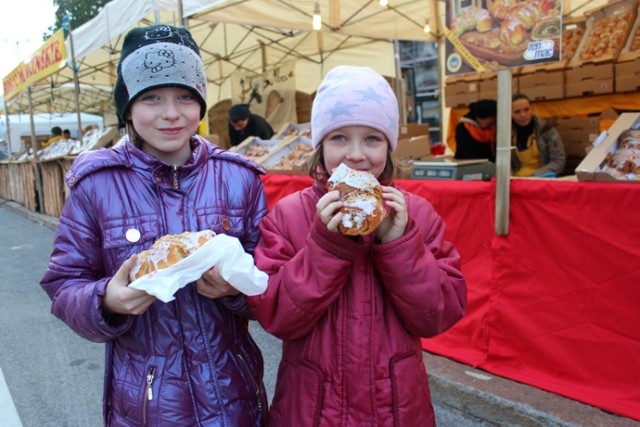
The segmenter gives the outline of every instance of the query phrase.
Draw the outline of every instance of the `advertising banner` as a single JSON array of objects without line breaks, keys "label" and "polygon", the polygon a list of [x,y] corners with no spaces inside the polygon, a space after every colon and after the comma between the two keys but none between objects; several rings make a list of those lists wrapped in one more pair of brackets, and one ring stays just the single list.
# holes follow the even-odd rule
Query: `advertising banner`
[{"label": "advertising banner", "polygon": [[61,28],[41,46],[31,57],[28,61],[24,61],[3,79],[4,97],[6,103],[17,96],[30,85],[56,72],[66,65],[66,50],[63,30]]},{"label": "advertising banner", "polygon": [[558,61],[560,57],[562,37],[562,0],[529,0],[525,1],[511,0],[446,0],[446,23],[444,31],[446,39],[445,75],[453,75],[472,72],[493,71],[504,68]]}]

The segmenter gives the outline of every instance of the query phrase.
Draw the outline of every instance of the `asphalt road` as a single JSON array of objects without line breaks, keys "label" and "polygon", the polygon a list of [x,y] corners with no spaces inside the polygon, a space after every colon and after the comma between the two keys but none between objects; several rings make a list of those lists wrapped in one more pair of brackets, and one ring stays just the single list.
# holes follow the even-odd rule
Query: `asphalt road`
[{"label": "asphalt road", "polygon": [[[46,268],[54,236],[53,230],[12,211],[0,198],[0,315],[1,332],[0,337],[0,368],[6,384],[4,389],[0,375],[0,425],[7,427],[72,427],[96,427],[102,425],[101,407],[104,358],[104,345],[83,340],[50,313],[50,300],[40,287],[39,282]],[[272,397],[280,354],[280,341],[264,332],[256,322],[252,322],[252,329],[265,358],[265,384],[270,397]],[[440,426],[486,426],[491,425],[449,407],[436,405],[436,418]]]}]

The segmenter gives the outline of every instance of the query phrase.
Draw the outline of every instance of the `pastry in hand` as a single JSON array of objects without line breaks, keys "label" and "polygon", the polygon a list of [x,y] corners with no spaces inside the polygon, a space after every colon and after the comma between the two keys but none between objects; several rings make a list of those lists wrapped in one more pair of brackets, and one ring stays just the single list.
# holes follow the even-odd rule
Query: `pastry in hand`
[{"label": "pastry in hand", "polygon": [[166,235],[156,240],[150,249],[140,252],[138,255],[137,261],[130,273],[130,280],[133,281],[145,275],[174,265],[181,260],[186,258],[193,253],[216,235],[214,231],[208,230],[196,232],[185,232],[181,234],[173,235]]},{"label": "pastry in hand", "polygon": [[344,203],[340,211],[344,214],[338,226],[338,230],[341,234],[351,236],[371,234],[379,226],[386,213],[382,198],[382,192],[379,182],[371,173],[352,169],[343,164],[334,170],[327,183],[328,191],[338,190],[340,194],[340,200]]}]

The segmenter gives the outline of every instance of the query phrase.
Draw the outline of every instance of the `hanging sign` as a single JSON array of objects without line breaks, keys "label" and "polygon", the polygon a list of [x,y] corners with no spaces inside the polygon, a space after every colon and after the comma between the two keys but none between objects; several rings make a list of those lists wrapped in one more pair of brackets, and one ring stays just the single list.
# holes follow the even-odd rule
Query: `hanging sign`
[{"label": "hanging sign", "polygon": [[60,70],[66,63],[66,50],[63,30],[61,28],[41,46],[31,57],[28,61],[24,61],[3,79],[4,96],[5,102],[7,102],[18,95],[30,85]]},{"label": "hanging sign", "polygon": [[445,74],[452,75],[472,72],[493,71],[504,68],[559,61],[560,57],[562,36],[562,0],[531,0],[527,1],[507,0],[446,0],[446,27],[444,32],[447,39],[445,63]]}]

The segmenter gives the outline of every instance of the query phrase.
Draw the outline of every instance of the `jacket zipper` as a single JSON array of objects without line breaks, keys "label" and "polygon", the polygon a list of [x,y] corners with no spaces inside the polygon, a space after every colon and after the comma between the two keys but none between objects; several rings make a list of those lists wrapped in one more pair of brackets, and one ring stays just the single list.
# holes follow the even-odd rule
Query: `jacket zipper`
[{"label": "jacket zipper", "polygon": [[155,367],[151,367],[149,371],[146,376],[146,398],[143,407],[143,423],[146,427],[147,423],[147,408],[148,404],[153,398],[152,384],[155,377],[156,369]]},{"label": "jacket zipper", "polygon": [[258,405],[259,411],[262,412],[262,405],[261,394],[259,386],[252,374],[252,372],[247,362],[241,353],[236,354],[240,360],[245,367],[253,383],[255,389],[255,393]]},{"label": "jacket zipper", "polygon": [[173,187],[175,190],[179,190],[178,175],[177,166],[174,165],[173,168],[173,172],[172,177]]}]

